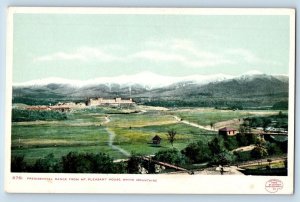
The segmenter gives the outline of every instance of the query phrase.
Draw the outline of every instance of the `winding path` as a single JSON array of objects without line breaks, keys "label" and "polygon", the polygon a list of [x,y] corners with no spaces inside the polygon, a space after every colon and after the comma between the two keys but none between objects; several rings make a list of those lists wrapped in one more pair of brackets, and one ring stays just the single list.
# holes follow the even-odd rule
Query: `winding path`
[{"label": "winding path", "polygon": [[198,128],[211,131],[218,131],[215,129],[211,129],[210,127],[204,126],[194,123],[184,120],[183,121],[180,117],[176,116],[173,116],[177,121],[185,124],[188,125]]},{"label": "winding path", "polygon": [[[132,155],[129,152],[113,144],[114,139],[116,135],[115,132],[110,129],[106,127],[105,129],[109,135],[109,137],[108,146],[109,146],[113,149],[118,151],[127,157],[129,157]],[[105,121],[102,123],[106,124],[110,122],[111,120],[107,115],[105,118]]]}]

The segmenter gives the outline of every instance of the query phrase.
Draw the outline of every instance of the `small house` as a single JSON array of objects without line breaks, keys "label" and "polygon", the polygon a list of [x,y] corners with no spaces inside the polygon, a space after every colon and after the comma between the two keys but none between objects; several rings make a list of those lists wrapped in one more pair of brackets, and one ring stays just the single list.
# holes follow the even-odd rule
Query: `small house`
[{"label": "small house", "polygon": [[160,144],[161,140],[161,138],[157,135],[155,135],[152,139],[152,143],[158,145]]},{"label": "small house", "polygon": [[219,129],[219,135],[224,135],[231,136],[236,135],[237,130],[232,128],[226,127]]}]

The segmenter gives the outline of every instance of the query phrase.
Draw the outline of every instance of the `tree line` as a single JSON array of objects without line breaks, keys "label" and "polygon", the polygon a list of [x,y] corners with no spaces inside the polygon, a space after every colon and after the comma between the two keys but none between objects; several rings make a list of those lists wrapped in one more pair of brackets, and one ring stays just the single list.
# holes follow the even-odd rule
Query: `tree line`
[{"label": "tree line", "polygon": [[13,109],[12,112],[12,121],[14,122],[31,121],[42,120],[46,121],[57,120],[63,120],[67,119],[67,117],[66,113],[61,112],[57,111],[36,110],[29,110]]}]

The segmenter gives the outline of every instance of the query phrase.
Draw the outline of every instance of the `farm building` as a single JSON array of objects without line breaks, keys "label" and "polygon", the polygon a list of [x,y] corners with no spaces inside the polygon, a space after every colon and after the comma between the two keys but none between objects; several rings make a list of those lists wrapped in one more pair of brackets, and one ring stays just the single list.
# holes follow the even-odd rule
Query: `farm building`
[{"label": "farm building", "polygon": [[157,135],[155,135],[152,139],[152,143],[158,145],[160,144],[161,140],[161,138]]},{"label": "farm building", "polygon": [[48,106],[30,106],[25,108],[27,109],[25,110],[34,110],[38,111],[45,110],[50,110],[52,109]]},{"label": "farm building", "polygon": [[90,106],[107,105],[124,105],[128,104],[130,105],[135,103],[131,98],[127,100],[123,100],[122,98],[108,99],[100,98],[96,98],[94,99],[90,99],[87,101],[87,105]]},{"label": "farm building", "polygon": [[232,128],[226,127],[220,129],[219,130],[218,134],[221,135],[226,135],[231,136],[236,135],[237,130]]},{"label": "farm building", "polygon": [[26,107],[26,110],[41,111],[59,111],[63,112],[70,111],[71,109],[70,107],[66,106],[61,106],[63,105],[59,106],[55,105],[56,106],[34,106]]}]

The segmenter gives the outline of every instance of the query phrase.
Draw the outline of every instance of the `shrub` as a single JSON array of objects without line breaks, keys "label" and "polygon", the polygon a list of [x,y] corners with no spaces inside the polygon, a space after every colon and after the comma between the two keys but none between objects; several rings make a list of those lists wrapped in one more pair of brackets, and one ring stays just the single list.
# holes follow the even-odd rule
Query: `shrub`
[{"label": "shrub", "polygon": [[208,147],[210,150],[212,154],[218,154],[227,149],[225,148],[224,143],[224,139],[221,137],[216,137],[208,143]]},{"label": "shrub", "polygon": [[164,162],[177,165],[184,165],[186,161],[185,157],[176,149],[169,149],[167,150],[163,150],[156,153],[153,159],[155,160]]},{"label": "shrub", "polygon": [[25,161],[24,160],[24,155],[20,156],[16,156],[12,157],[11,162],[11,172],[26,172],[27,170],[27,165]]},{"label": "shrub", "polygon": [[236,139],[239,146],[247,146],[248,145],[248,141],[246,135],[241,133],[239,133],[236,135]]},{"label": "shrub", "polygon": [[114,169],[113,161],[107,154],[101,153],[96,154],[86,153],[83,154],[74,152],[71,152],[65,156],[62,157],[62,172],[67,173],[114,173],[113,167]]},{"label": "shrub", "polygon": [[209,149],[207,144],[205,144],[201,141],[197,141],[199,142],[189,144],[186,148],[181,151],[182,153],[183,154],[188,158],[191,163],[197,163],[206,161],[210,159],[211,153]]},{"label": "shrub", "polygon": [[275,155],[282,154],[282,152],[280,146],[279,147],[276,143],[272,143],[268,142],[266,144],[266,148],[269,155]]},{"label": "shrub", "polygon": [[225,165],[229,165],[235,162],[236,160],[236,156],[230,152],[226,151],[222,151],[221,153],[217,154],[214,155],[212,159],[211,164],[215,165],[219,165],[223,166]]},{"label": "shrub", "polygon": [[56,111],[44,111],[40,110],[36,111],[31,110],[27,110],[13,109],[12,112],[12,121],[15,122],[27,121],[46,120],[63,120],[67,119],[67,115],[64,113]]},{"label": "shrub", "polygon": [[256,146],[250,153],[252,158],[259,159],[260,159],[268,155],[267,150],[263,147]]},{"label": "shrub", "polygon": [[250,152],[251,151],[246,151],[244,152],[236,152],[232,153],[236,156],[236,161],[237,161],[239,162],[252,160],[252,158]]},{"label": "shrub", "polygon": [[139,170],[141,165],[143,162],[142,156],[138,154],[132,154],[132,155],[129,159],[127,163],[127,167],[128,173],[134,174],[138,174],[140,170]]},{"label": "shrub", "polygon": [[224,139],[224,145],[227,150],[231,150],[235,149],[239,147],[238,140],[237,142],[235,135],[234,137],[230,137],[226,136]]},{"label": "shrub", "polygon": [[41,158],[36,161],[32,169],[35,172],[48,173],[58,172],[60,168],[59,169],[59,165],[58,160],[55,159],[53,154],[52,153],[48,155],[44,158]]}]

